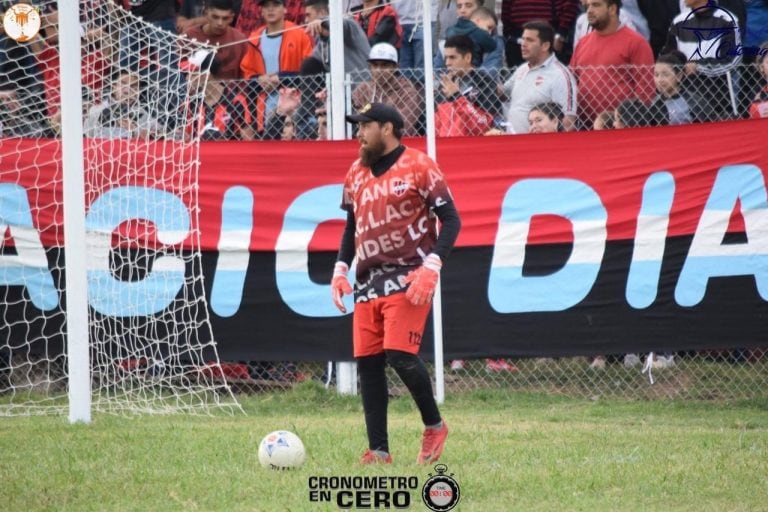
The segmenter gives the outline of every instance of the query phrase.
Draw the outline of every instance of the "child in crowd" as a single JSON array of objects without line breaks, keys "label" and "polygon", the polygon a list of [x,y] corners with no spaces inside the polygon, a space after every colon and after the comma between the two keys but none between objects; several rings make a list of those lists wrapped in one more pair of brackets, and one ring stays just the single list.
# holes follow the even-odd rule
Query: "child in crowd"
[{"label": "child in crowd", "polygon": [[484,7],[480,7],[472,13],[470,20],[478,27],[486,31],[496,42],[496,49],[482,54],[482,60],[479,67],[493,74],[497,79],[499,71],[505,68],[505,41],[503,37],[497,34],[498,19],[492,11]]},{"label": "child in crowd", "polygon": [[761,44],[761,47],[763,53],[758,56],[756,63],[760,72],[763,76],[764,84],[763,86],[754,98],[749,108],[749,113],[751,118],[768,118],[768,42]]},{"label": "child in crowd", "polygon": [[84,123],[84,132],[87,137],[108,138],[144,138],[152,136],[157,130],[158,126],[157,122],[150,113],[141,96],[141,82],[138,73],[127,71],[122,71],[115,82],[110,94],[101,102],[90,108]]},{"label": "child in crowd", "polygon": [[605,130],[614,128],[614,120],[615,112],[612,110],[608,110],[600,113],[596,116],[593,122],[593,130]]},{"label": "child in crowd", "polygon": [[529,112],[529,133],[554,133],[564,131],[563,122],[564,114],[560,105],[555,102],[547,102],[535,105]]},{"label": "child in crowd", "polygon": [[[479,0],[458,0],[456,5],[457,23],[446,30],[446,39],[458,35],[464,35],[470,38],[473,42],[472,65],[477,68],[481,67],[483,60],[485,54],[496,51],[497,43],[493,36],[484,28],[477,25],[471,20],[472,16],[481,6],[482,2]],[[445,67],[445,63],[443,53],[443,46],[445,41],[440,41],[438,45],[438,51],[435,52],[434,63],[434,68],[441,68]]]},{"label": "child in crowd", "polygon": [[678,51],[674,51],[659,56],[654,67],[654,81],[657,93],[650,107],[650,111],[654,118],[655,124],[668,124],[672,125],[687,124],[700,120],[699,111],[701,102],[693,95],[682,90],[681,85],[683,78],[683,69],[686,62],[685,55]]}]

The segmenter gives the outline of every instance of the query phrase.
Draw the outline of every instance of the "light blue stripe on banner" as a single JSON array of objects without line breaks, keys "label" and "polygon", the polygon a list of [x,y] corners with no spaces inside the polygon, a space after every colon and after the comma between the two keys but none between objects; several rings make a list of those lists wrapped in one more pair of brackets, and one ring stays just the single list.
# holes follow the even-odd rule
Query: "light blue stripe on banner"
[{"label": "light blue stripe on banner", "polygon": [[[235,245],[224,250],[220,245],[216,271],[213,280],[211,294],[211,308],[219,317],[231,317],[237,312],[241,304],[248,267],[250,242],[250,236],[253,230],[253,208],[254,204],[253,195],[249,188],[236,186],[227,190],[223,198],[222,209],[221,243]],[[243,233],[243,240],[230,240],[226,233]],[[232,255],[231,251],[240,249],[244,252]]]},{"label": "light blue stripe on banner", "polygon": [[321,222],[332,220],[346,220],[346,214],[340,207],[344,187],[340,185],[328,185],[315,188],[305,192],[296,198],[286,211],[283,231],[314,231]]},{"label": "light blue stripe on banner", "polygon": [[507,223],[528,222],[533,214],[549,214],[560,215],[572,221],[604,221],[607,216],[605,208],[597,193],[586,184],[577,180],[576,179],[524,179],[514,184],[506,193],[502,207],[502,221]]},{"label": "light blue stripe on banner", "polygon": [[711,277],[739,276],[754,275],[758,293],[763,300],[768,301],[768,255],[760,254],[736,256],[688,257],[686,260],[680,275],[675,291],[675,300],[680,306],[689,307],[694,306],[701,302],[705,295],[708,282]]},{"label": "light blue stripe on banner", "polygon": [[643,191],[641,208],[639,216],[645,216],[666,217],[669,215],[674,197],[675,189],[675,183],[673,175],[666,171],[654,173],[648,177],[644,186]]},{"label": "light blue stripe on banner", "polygon": [[139,219],[151,221],[157,225],[158,237],[165,231],[188,233],[190,226],[189,213],[186,206],[180,198],[173,194],[165,191],[144,187],[127,186],[112,189],[104,193],[91,204],[86,219],[86,228],[91,231],[103,231],[110,232],[125,221]]},{"label": "light blue stripe on banner", "polygon": [[[50,272],[47,267],[43,268],[37,267],[12,265],[10,266],[0,266],[0,285],[7,286],[24,286],[34,306],[43,311],[49,311],[55,309],[58,305],[58,293],[56,289]],[[20,262],[19,256],[1,256],[0,260],[7,258],[13,258]]]},{"label": "light blue stripe on banner", "polygon": [[[649,306],[653,303],[657,296],[670,212],[674,198],[675,186],[674,178],[670,172],[658,172],[653,174],[647,179],[643,189],[642,203],[638,221],[638,231],[635,237],[635,245],[627,279],[626,297],[628,304],[634,308],[641,309]],[[650,216],[659,220],[663,219],[664,228],[656,232],[644,233],[640,231],[644,225],[642,221]]]},{"label": "light blue stripe on banner", "polygon": [[[344,187],[338,184],[318,187],[302,194],[296,198],[286,211],[284,224],[276,249],[277,269],[287,269],[276,271],[276,283],[280,294],[287,306],[297,314],[310,317],[331,317],[344,315],[332,304],[330,284],[316,284],[310,278],[307,270],[309,254],[308,246],[312,234],[322,222],[334,220],[346,221],[346,212],[339,208]],[[352,310],[352,299],[348,296],[344,298],[348,312]]]},{"label": "light blue stripe on banner", "polygon": [[755,165],[742,164],[725,166],[719,170],[709,198],[706,205],[706,210],[723,210],[729,212],[733,211],[736,197],[741,201],[742,210],[757,209],[763,209],[768,208],[768,200],[766,196],[766,190],[764,177],[762,171]]},{"label": "light blue stripe on banner", "polygon": [[245,279],[247,272],[244,270],[227,270],[217,269],[214,277],[211,295],[211,308],[219,317],[232,317],[239,309],[242,301]]},{"label": "light blue stripe on banner", "polygon": [[662,259],[651,261],[633,261],[630,266],[627,284],[626,297],[628,304],[635,309],[642,309],[650,306],[657,297]]},{"label": "light blue stripe on banner", "polygon": [[105,315],[120,317],[145,316],[161,312],[168,307],[178,294],[184,284],[184,271],[153,271],[143,280],[136,282],[117,281],[110,271],[92,270],[88,273],[89,281],[89,291],[94,290],[90,295],[90,301],[93,308]]},{"label": "light blue stripe on banner", "polygon": [[[0,255],[0,285],[17,286],[24,286],[34,306],[43,311],[48,311],[58,307],[58,294],[45,257],[45,251],[39,238],[39,234],[33,222],[26,188],[16,184],[0,184],[0,227],[3,231],[0,236],[4,236],[6,229],[10,229],[10,235],[14,237],[14,227],[23,228],[27,231],[28,241],[16,240],[16,255]],[[4,243],[0,238],[0,247]]]},{"label": "light blue stripe on banner", "polygon": [[[335,317],[344,315],[334,305],[331,296],[330,286],[311,283],[307,274],[302,272],[284,272],[277,274],[279,290],[285,302],[296,313],[309,317]],[[351,295],[346,295],[344,300],[348,313],[352,310],[353,304]]]},{"label": "light blue stripe on banner", "polygon": [[522,277],[522,267],[493,267],[489,278],[488,297],[492,308],[499,313],[516,313],[554,311],[560,311],[570,308],[584,299],[591,289],[600,268],[600,264],[585,264],[573,263],[550,275],[542,276]]}]

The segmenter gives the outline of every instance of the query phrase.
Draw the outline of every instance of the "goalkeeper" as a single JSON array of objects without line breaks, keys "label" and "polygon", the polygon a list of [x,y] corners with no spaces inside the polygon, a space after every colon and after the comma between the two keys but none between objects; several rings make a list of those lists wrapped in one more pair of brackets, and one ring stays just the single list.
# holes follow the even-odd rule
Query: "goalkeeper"
[{"label": "goalkeeper", "polygon": [[[452,248],[459,232],[461,223],[445,179],[436,164],[426,154],[400,144],[403,118],[394,107],[379,102],[364,106],[357,114],[346,116],[347,121],[356,124],[360,158],[353,163],[345,178],[342,206],[348,213],[331,285],[334,304],[343,312],[347,312],[342,297],[353,292],[347,277],[349,266],[356,257],[353,327],[353,351],[358,367],[369,446],[361,458],[362,464],[391,463],[387,426],[388,390],[385,368],[388,363],[406,385],[419,409],[425,428],[417,463],[431,464],[440,458],[449,430],[441,416],[434,398],[429,374],[418,354],[426,321],[442,264]],[[437,219],[441,220],[441,230],[438,238],[436,226]]]}]

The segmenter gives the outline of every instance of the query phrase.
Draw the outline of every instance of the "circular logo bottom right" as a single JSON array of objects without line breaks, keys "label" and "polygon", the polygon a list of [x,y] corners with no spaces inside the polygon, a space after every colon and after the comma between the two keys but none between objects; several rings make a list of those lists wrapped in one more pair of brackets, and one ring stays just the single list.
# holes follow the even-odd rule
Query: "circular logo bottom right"
[{"label": "circular logo bottom right", "polygon": [[429,473],[429,477],[424,484],[422,488],[422,498],[425,505],[431,510],[435,512],[445,512],[453,509],[458,503],[460,499],[460,489],[458,483],[453,477],[453,473],[447,474],[448,468],[445,464],[438,464],[434,467],[436,474]]}]

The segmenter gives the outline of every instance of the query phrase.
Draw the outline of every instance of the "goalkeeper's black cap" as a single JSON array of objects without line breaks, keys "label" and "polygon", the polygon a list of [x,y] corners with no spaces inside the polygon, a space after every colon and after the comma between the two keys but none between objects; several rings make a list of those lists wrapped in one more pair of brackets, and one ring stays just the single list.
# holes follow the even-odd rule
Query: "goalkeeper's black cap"
[{"label": "goalkeeper's black cap", "polygon": [[374,102],[367,104],[360,109],[356,114],[348,115],[346,117],[347,122],[352,123],[370,122],[373,121],[381,123],[391,122],[395,128],[400,129],[404,128],[404,121],[399,111],[393,106],[383,103]]}]

